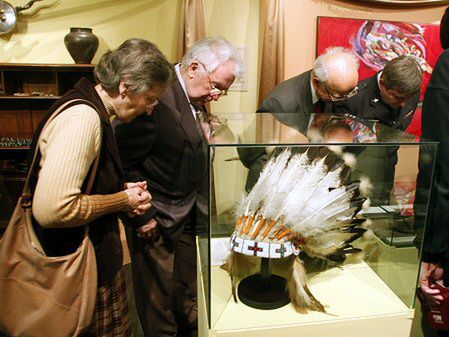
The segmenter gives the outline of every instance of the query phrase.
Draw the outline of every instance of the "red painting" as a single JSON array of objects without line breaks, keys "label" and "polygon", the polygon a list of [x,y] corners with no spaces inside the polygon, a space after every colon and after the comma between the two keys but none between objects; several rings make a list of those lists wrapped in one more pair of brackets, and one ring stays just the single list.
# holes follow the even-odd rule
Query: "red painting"
[{"label": "red painting", "polygon": [[[443,51],[440,45],[439,34],[439,24],[426,24],[371,20],[324,17],[318,17],[317,55],[322,54],[326,48],[333,46],[342,46],[353,50],[360,61],[359,75],[361,80],[371,76],[382,69],[388,61],[400,55],[406,54],[414,56],[423,69],[423,84],[421,94],[422,100],[434,66],[439,56]],[[407,131],[421,136],[421,108],[419,106]]]},{"label": "red painting", "polygon": [[422,98],[434,66],[439,56],[443,51],[440,45],[438,24],[425,24],[355,19],[324,17],[318,17],[317,55],[322,54],[326,48],[333,46],[341,46],[346,47],[354,51],[360,61],[359,75],[361,80],[371,76],[382,69],[388,61],[400,55],[406,54],[414,56],[423,69],[423,83]]}]

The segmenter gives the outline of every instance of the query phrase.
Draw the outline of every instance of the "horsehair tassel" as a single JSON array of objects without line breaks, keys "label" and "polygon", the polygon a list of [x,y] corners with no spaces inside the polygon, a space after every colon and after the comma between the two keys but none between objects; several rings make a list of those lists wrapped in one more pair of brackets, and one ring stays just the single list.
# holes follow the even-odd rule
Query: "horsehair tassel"
[{"label": "horsehair tassel", "polygon": [[253,224],[255,217],[253,216],[251,216],[249,220],[248,226],[246,228],[245,234],[247,234],[248,235]]},{"label": "horsehair tassel", "polygon": [[259,233],[261,229],[264,225],[266,221],[266,218],[262,217],[262,218],[259,223],[259,224],[256,229],[252,237],[254,239],[256,238]]},{"label": "horsehair tassel", "polygon": [[274,226],[276,222],[277,221],[273,220],[270,223],[270,224],[266,229],[263,234],[263,239],[267,238],[266,237]]}]

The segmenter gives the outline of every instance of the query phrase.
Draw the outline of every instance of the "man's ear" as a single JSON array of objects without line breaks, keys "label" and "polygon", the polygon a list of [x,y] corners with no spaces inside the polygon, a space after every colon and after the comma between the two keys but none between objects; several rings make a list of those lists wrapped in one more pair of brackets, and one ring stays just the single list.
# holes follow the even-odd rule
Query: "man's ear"
[{"label": "man's ear", "polygon": [[191,79],[198,75],[199,69],[199,64],[198,62],[194,60],[194,62],[193,60],[189,66],[188,71],[188,75],[190,79]]}]

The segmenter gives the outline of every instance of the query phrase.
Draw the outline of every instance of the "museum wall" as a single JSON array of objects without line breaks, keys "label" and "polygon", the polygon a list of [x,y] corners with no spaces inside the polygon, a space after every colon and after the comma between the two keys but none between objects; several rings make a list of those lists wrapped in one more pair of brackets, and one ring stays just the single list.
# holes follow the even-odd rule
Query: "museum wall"
[{"label": "museum wall", "polygon": [[[64,37],[68,32],[70,27],[91,27],[100,40],[99,48],[92,62],[97,63],[100,57],[106,50],[116,47],[127,38],[132,37],[143,38],[155,42],[166,55],[171,62],[176,62],[178,35],[178,20],[180,13],[180,0],[73,0],[69,1],[57,0],[45,0],[34,4],[31,8],[20,13],[16,27],[12,34],[0,37],[0,62],[29,63],[74,63],[64,45]],[[207,35],[221,35],[238,46],[245,46],[248,69],[246,80],[248,90],[240,92],[233,92],[232,96],[227,97],[212,105],[212,111],[254,111],[256,107],[257,87],[257,55],[258,43],[257,39],[258,31],[259,0],[204,0]],[[8,0],[13,6],[25,5],[26,0]]]},{"label": "museum wall", "polygon": [[311,68],[316,55],[317,16],[325,16],[349,18],[372,19],[426,23],[439,22],[446,6],[442,6],[410,9],[411,8],[384,6],[373,6],[361,1],[356,6],[357,1],[323,0],[285,0],[285,80]]}]

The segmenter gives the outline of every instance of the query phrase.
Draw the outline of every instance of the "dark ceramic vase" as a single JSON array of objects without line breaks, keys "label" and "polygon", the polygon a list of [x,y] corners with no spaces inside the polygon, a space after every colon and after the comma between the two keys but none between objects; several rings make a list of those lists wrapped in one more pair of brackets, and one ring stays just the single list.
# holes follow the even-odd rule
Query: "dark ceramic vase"
[{"label": "dark ceramic vase", "polygon": [[98,48],[99,42],[97,36],[93,34],[91,28],[83,28],[71,27],[69,33],[64,37],[64,41],[65,45],[71,56],[77,64],[90,64]]}]

